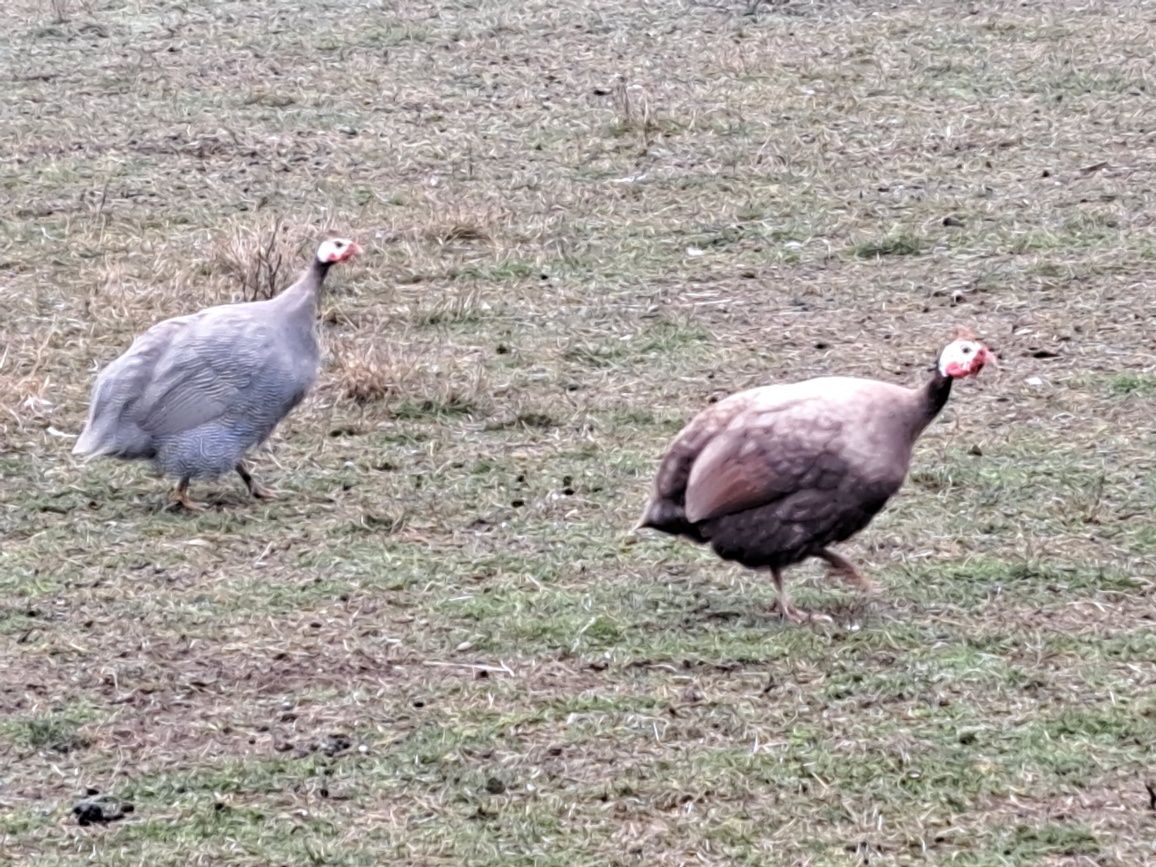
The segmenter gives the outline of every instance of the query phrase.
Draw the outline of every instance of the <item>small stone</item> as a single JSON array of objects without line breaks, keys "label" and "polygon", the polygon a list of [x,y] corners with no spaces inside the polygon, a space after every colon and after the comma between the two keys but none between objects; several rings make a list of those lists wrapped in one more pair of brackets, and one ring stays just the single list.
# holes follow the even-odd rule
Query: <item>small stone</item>
[{"label": "small stone", "polygon": [[333,734],[328,736],[320,746],[322,752],[327,756],[332,757],[348,750],[353,746],[352,740],[347,736],[343,734]]},{"label": "small stone", "polygon": [[87,826],[95,824],[104,824],[122,819],[128,814],[134,812],[135,806],[128,802],[123,802],[110,796],[97,794],[84,799],[75,804],[72,811],[76,817],[78,825]]}]

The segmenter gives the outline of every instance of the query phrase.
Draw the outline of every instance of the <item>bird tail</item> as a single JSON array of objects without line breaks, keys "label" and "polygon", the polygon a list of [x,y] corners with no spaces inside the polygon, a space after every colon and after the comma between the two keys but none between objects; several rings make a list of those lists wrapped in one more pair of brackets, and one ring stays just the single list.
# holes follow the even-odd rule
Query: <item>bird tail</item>
[{"label": "bird tail", "polygon": [[659,508],[661,504],[652,496],[647,502],[637,522],[631,529],[631,534],[636,534],[639,530],[656,527],[654,519],[655,513]]},{"label": "bird tail", "polygon": [[693,525],[688,522],[682,505],[668,500],[653,498],[646,506],[637,524],[632,528],[632,532],[636,532],[641,529],[648,528],[675,535],[686,535],[693,529]]},{"label": "bird tail", "polygon": [[80,456],[89,457],[93,457],[96,449],[95,437],[92,434],[91,428],[87,428],[81,433],[73,447],[72,454]]},{"label": "bird tail", "polygon": [[93,458],[108,455],[120,454],[124,450],[119,442],[113,437],[106,436],[104,432],[90,424],[85,427],[73,447],[72,454],[86,458]]}]

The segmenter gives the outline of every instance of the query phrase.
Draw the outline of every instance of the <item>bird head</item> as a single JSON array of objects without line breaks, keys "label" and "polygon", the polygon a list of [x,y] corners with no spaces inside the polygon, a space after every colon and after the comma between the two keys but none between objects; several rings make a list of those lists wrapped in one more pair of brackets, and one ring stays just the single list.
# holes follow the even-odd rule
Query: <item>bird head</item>
[{"label": "bird head", "polygon": [[977,376],[986,364],[995,362],[995,355],[970,332],[961,330],[956,339],[945,347],[939,355],[938,368],[941,375],[953,379]]},{"label": "bird head", "polygon": [[342,238],[333,238],[322,242],[317,251],[317,260],[323,264],[334,264],[346,261],[362,250],[354,241]]}]

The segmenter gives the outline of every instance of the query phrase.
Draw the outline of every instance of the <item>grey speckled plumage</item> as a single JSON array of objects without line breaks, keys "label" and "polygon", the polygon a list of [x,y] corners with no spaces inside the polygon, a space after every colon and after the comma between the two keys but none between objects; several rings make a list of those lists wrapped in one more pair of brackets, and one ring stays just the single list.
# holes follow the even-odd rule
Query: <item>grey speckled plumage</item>
[{"label": "grey speckled plumage", "polygon": [[264,441],[312,387],[318,372],[320,356],[315,320],[320,295],[329,267],[358,253],[357,245],[345,239],[332,239],[321,244],[313,262],[293,285],[271,300],[211,307],[194,314],[161,321],[139,336],[125,353],[111,363],[96,377],[87,424],[73,451],[81,455],[151,460],[160,472],[180,478],[175,499],[192,509],[198,506],[186,498],[189,479],[237,471],[256,497],[270,494],[254,482],[242,463],[246,451]]},{"label": "grey speckled plumage", "polygon": [[989,351],[971,338],[956,340],[942,351],[935,373],[922,388],[911,389],[879,381],[846,377],[824,377],[797,383],[767,386],[743,391],[705,409],[684,428],[665,453],[638,527],[648,527],[710,545],[721,558],[772,571],[782,614],[795,620],[805,616],[792,609],[782,585],[782,569],[809,557],[821,557],[852,583],[866,590],[873,586],[851,563],[828,547],[861,531],[901,487],[907,474],[915,441],[946,403],[954,379],[977,375],[991,357]]}]

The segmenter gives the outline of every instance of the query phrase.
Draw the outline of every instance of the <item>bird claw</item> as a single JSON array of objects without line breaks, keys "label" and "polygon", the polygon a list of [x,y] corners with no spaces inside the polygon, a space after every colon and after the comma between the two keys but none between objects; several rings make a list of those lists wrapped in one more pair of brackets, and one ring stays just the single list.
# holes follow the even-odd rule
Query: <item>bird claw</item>
[{"label": "bird claw", "polygon": [[841,569],[833,568],[828,571],[831,577],[839,577],[858,590],[861,594],[870,596],[879,594],[883,591],[878,584],[857,571],[851,572]]},{"label": "bird claw", "polygon": [[262,485],[256,481],[243,462],[239,462],[235,468],[237,473],[246,487],[251,496],[257,499],[268,500],[274,499],[278,496],[278,492]]},{"label": "bird claw", "polygon": [[781,619],[796,624],[819,623],[834,623],[833,618],[825,614],[810,612],[802,610],[790,605],[784,605],[781,601],[777,600],[776,605]]},{"label": "bird claw", "polygon": [[816,623],[833,623],[834,619],[829,615],[818,613],[798,610],[793,608],[789,613],[785,615],[786,619],[795,624]]},{"label": "bird claw", "polygon": [[279,496],[279,492],[275,490],[256,483],[250,486],[250,492],[253,497],[258,499],[267,500],[275,499]]},{"label": "bird claw", "polygon": [[829,564],[829,576],[839,576],[847,583],[855,587],[862,593],[868,595],[874,595],[881,592],[879,586],[865,575],[848,559],[829,549],[824,549],[818,555]]},{"label": "bird claw", "polygon": [[190,499],[186,494],[174,493],[170,496],[170,501],[166,508],[171,509],[182,508],[188,511],[195,512],[202,512],[209,509],[209,505]]}]

